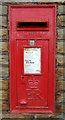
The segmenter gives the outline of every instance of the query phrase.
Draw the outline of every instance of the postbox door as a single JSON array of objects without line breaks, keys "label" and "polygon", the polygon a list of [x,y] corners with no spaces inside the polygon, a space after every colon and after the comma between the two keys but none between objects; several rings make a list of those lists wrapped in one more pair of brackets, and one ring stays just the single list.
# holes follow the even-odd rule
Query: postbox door
[{"label": "postbox door", "polygon": [[23,109],[23,108],[27,109],[28,108],[39,108],[41,109],[48,106],[48,98],[47,100],[48,94],[48,40],[43,40],[43,39],[41,40],[17,40],[17,60],[16,58],[17,62],[17,105],[18,107]]}]

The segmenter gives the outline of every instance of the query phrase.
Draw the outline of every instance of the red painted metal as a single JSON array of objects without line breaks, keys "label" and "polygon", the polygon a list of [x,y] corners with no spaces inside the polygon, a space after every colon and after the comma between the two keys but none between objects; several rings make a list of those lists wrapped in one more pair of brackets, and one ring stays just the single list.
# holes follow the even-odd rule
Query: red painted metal
[{"label": "red painted metal", "polygon": [[[10,30],[9,34],[10,38],[10,78],[10,111],[13,113],[54,113],[55,97],[55,57],[56,31],[56,5],[13,5],[9,6],[9,20]],[[24,48],[28,49],[29,48],[40,48],[41,50],[41,61],[40,59],[41,65],[41,71],[38,75],[38,73],[24,73]],[[32,47],[30,44],[30,40],[34,40],[34,44]],[[40,23],[44,23],[42,28],[42,24]],[[19,25],[19,26],[16,25],[20,24]],[[32,22],[32,27],[31,25]],[[23,25],[24,23],[24,27]]]}]

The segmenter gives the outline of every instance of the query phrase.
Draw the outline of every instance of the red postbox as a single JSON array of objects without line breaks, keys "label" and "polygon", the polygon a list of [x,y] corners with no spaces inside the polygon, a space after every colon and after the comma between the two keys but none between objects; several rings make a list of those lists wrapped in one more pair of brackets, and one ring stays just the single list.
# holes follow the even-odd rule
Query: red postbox
[{"label": "red postbox", "polygon": [[55,54],[56,34],[56,5],[11,5],[9,8],[9,12],[10,30],[9,34],[10,36],[10,108],[11,112],[16,113],[52,113],[53,115],[54,111],[55,91]]}]

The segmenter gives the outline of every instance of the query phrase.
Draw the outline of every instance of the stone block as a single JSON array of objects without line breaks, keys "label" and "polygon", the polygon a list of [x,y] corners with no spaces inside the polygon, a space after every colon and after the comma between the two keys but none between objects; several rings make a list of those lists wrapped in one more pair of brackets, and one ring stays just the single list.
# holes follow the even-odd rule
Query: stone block
[{"label": "stone block", "polygon": [[65,94],[64,95],[65,87],[65,81],[61,81],[60,80],[56,81],[56,102],[61,103],[59,102],[63,102],[63,101]]},{"label": "stone block", "polygon": [[0,52],[2,52],[2,42],[0,42]]},{"label": "stone block", "polygon": [[8,55],[1,55],[0,53],[0,64],[5,65],[9,65],[9,59]]},{"label": "stone block", "polygon": [[64,72],[64,68],[56,68],[56,78],[59,79],[63,79],[64,78],[63,74]]},{"label": "stone block", "polygon": [[57,19],[57,25],[58,27],[65,26],[65,15],[61,15],[63,16],[58,16]]},{"label": "stone block", "polygon": [[61,81],[60,80],[56,81],[56,91],[60,91],[60,92],[64,90],[63,86],[65,83],[65,81]]},{"label": "stone block", "polygon": [[0,15],[2,15],[2,5],[0,5]]},{"label": "stone block", "polygon": [[[8,78],[9,77],[9,68],[7,66],[4,66],[2,67],[2,75],[0,74],[0,78],[2,76],[2,78],[5,78],[6,79],[6,77]],[[1,68],[0,71],[1,71]],[[1,73],[1,72],[0,72]]]},{"label": "stone block", "polygon": [[65,66],[65,55],[59,54],[61,55],[56,55],[57,61],[57,65],[60,66],[62,65]]},{"label": "stone block", "polygon": [[65,115],[65,103],[63,106],[63,112]]},{"label": "stone block", "polygon": [[57,29],[58,39],[60,39],[65,40],[65,28],[59,28]]},{"label": "stone block", "polygon": [[0,22],[0,26],[7,27],[7,17],[5,16],[0,16],[0,20],[2,21],[2,23]]},{"label": "stone block", "polygon": [[[4,6],[0,5],[0,15],[7,15],[7,6]],[[1,2],[2,2],[2,1],[1,0]]]},{"label": "stone block", "polygon": [[63,102],[63,92],[56,92],[56,97],[55,97],[56,99],[56,103],[60,103]]},{"label": "stone block", "polygon": [[11,3],[11,5],[13,1],[14,3],[17,2],[22,2],[20,3],[25,2],[23,3],[28,2],[34,2],[32,3],[37,2],[50,3],[57,2],[58,3],[59,2],[64,3],[64,0],[23,0],[25,1],[21,0],[14,0],[16,1],[12,0],[8,1],[10,0],[3,0],[3,3],[1,0],[0,1],[1,2],[2,2],[2,4],[5,2]]},{"label": "stone block", "polygon": [[56,104],[55,111],[57,113],[63,113],[63,104]]},{"label": "stone block", "polygon": [[35,117],[34,116],[33,114],[28,114],[26,113],[22,114],[16,113],[18,114],[14,113],[6,113],[8,114],[4,113],[3,114],[3,118],[12,118],[12,120],[14,120],[14,118],[17,119],[15,118],[19,119],[20,118],[24,120],[30,120]]},{"label": "stone block", "polygon": [[58,5],[58,14],[65,14],[65,5]]},{"label": "stone block", "polygon": [[[65,104],[65,92],[64,90],[63,97],[63,101]],[[65,90],[65,85],[64,88]]]},{"label": "stone block", "polygon": [[57,51],[55,52],[60,53],[65,53],[65,47],[64,49],[65,43],[65,42],[57,42]]},{"label": "stone block", "polygon": [[50,114],[36,114],[35,113],[34,118],[37,119],[39,118],[40,120],[44,118],[44,120],[48,120],[45,118],[49,118],[47,119],[50,120],[50,117],[54,115]]},{"label": "stone block", "polygon": [[4,81],[0,81],[0,89],[4,90],[8,90],[9,87],[8,84],[9,81],[7,80],[2,80]]},{"label": "stone block", "polygon": [[8,42],[2,42],[2,51],[4,52],[8,52]]},{"label": "stone block", "polygon": [[5,111],[9,110],[9,108],[8,101],[4,100],[5,101],[0,101],[0,110],[5,110]]},{"label": "stone block", "polygon": [[0,29],[0,38],[1,40],[4,39],[8,40],[8,32],[7,28],[2,28],[4,29]]},{"label": "stone block", "polygon": [[9,90],[0,90],[0,100],[8,100],[9,99],[9,95],[7,94],[9,94],[8,91]]},{"label": "stone block", "polygon": [[4,52],[8,52],[8,42],[0,42],[0,51]]}]

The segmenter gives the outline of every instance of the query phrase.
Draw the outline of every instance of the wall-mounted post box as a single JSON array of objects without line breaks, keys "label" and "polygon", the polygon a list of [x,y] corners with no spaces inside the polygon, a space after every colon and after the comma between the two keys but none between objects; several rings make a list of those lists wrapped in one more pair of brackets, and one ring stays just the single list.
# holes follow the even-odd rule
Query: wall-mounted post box
[{"label": "wall-mounted post box", "polygon": [[10,38],[10,108],[11,112],[16,113],[52,113],[53,115],[54,111],[55,91],[55,49],[56,33],[55,28],[56,30],[56,5],[13,5],[9,7],[9,11],[10,29],[10,34],[9,32]]}]

